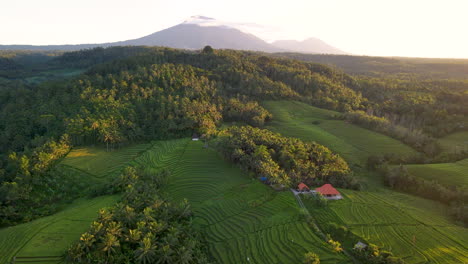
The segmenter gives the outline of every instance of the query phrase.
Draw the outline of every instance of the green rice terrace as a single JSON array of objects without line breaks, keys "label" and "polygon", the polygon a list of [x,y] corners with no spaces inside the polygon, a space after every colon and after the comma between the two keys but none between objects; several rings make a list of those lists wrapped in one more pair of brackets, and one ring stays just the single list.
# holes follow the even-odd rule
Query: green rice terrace
[{"label": "green rice terrace", "polygon": [[433,180],[442,184],[452,186],[468,187],[468,158],[460,161],[452,163],[428,164],[418,164],[406,165],[410,174],[429,180]]},{"label": "green rice terrace", "polygon": [[201,142],[185,141],[185,148],[175,147],[173,153],[166,155],[157,155],[151,150],[134,161],[139,164],[144,164],[149,169],[156,169],[162,167],[170,168],[172,175],[165,190],[172,199],[179,202],[186,198],[190,202],[195,214],[194,223],[197,229],[201,231],[205,238],[212,256],[220,263],[300,263],[306,251],[316,252],[320,257],[323,263],[350,263],[343,255],[332,252],[322,240],[314,234],[305,222],[301,220],[299,207],[291,192],[276,192],[241,172],[237,167],[222,160],[214,150],[205,148]]},{"label": "green rice terrace", "polygon": [[464,131],[465,132],[457,132],[441,138],[438,141],[441,146],[445,152],[453,152],[468,151],[468,132]]},{"label": "green rice terrace", "polygon": [[445,208],[440,204],[420,198],[384,189],[378,189],[374,191],[362,191],[340,190],[345,199],[331,202],[324,208],[319,208],[311,201],[305,201],[306,206],[320,226],[325,229],[330,223],[334,223],[345,226],[353,233],[369,242],[389,250],[394,254],[401,257],[408,263],[468,263],[468,233],[465,228],[453,224],[445,216]]},{"label": "green rice terrace", "polygon": [[[360,169],[357,174],[364,174],[367,185],[366,190],[362,191],[341,190],[344,195],[344,200],[330,202],[328,207],[320,208],[316,206],[311,202],[306,202],[307,207],[320,226],[324,228],[330,223],[335,223],[346,226],[354,234],[372,243],[391,251],[396,255],[402,257],[409,263],[468,263],[468,232],[465,228],[455,225],[448,216],[446,207],[440,203],[389,190],[383,186],[380,176]],[[297,102],[264,102],[263,105],[275,115],[268,128],[281,134],[300,138],[307,141],[314,141],[323,144],[339,153],[349,162],[363,165],[368,156],[375,153],[395,153],[402,155],[416,152],[401,142],[383,135],[332,118],[336,112],[321,109]],[[461,161],[457,165],[451,164],[443,166],[438,164],[420,165],[425,169],[439,166],[451,171],[457,171],[458,178],[454,177],[446,180],[453,183],[466,182],[466,161]],[[408,170],[413,171],[412,164]],[[425,176],[434,172],[430,171]]]},{"label": "green rice terrace", "polygon": [[[318,254],[322,263],[353,263],[345,254],[335,252],[312,229],[303,216],[294,195],[288,191],[275,191],[241,170],[237,166],[223,160],[217,152],[200,141],[178,139],[134,145],[107,152],[103,147],[83,147],[72,150],[58,166],[98,185],[108,182],[115,178],[124,167],[131,165],[142,167],[148,171],[166,168],[172,173],[163,191],[170,199],[177,202],[187,199],[190,203],[195,216],[193,222],[196,229],[200,231],[207,245],[209,253],[218,263],[301,263],[305,253],[310,251]],[[318,207],[312,200],[304,199],[305,205],[320,228],[326,231],[330,222],[342,225],[366,242],[375,244],[402,258],[408,263],[468,263],[468,230],[454,224],[447,216],[446,207],[439,203],[409,195],[392,191],[382,186],[380,181],[370,180],[365,191],[340,190],[343,200],[329,202],[327,207]],[[316,141],[329,147],[357,166],[363,167],[369,155],[388,152],[403,155],[415,152],[411,148],[389,137],[334,119],[335,112],[313,107],[297,102],[264,102],[265,106],[275,115],[268,127],[285,135],[298,137],[308,141]],[[118,196],[102,196],[94,198],[82,198],[72,203],[56,214],[12,227],[0,229],[0,263],[8,263],[15,255],[19,263],[31,261],[35,263],[63,263],[62,257],[69,246],[85,232],[101,208],[111,206],[118,200]],[[445,173],[450,171],[459,176],[447,179],[447,183],[466,182],[463,173],[468,167],[466,160],[452,164],[415,165],[409,166],[410,172],[427,175],[442,180]],[[368,177],[379,177],[369,172]],[[368,173],[362,168],[359,173]],[[440,176],[433,172],[439,170]]]},{"label": "green rice terrace", "polygon": [[394,153],[400,155],[407,155],[415,153],[413,149],[397,140],[391,138],[382,134],[374,132],[335,118],[340,113],[333,111],[327,110],[311,106],[304,103],[293,101],[267,101],[262,103],[273,115],[273,120],[269,123],[267,128],[287,136],[300,138],[307,141],[314,141],[327,147],[343,156],[351,165],[357,164],[362,166],[366,162],[369,155],[373,155],[387,153]]},{"label": "green rice terrace", "polygon": [[15,255],[18,260],[16,263],[24,263],[28,262],[41,263],[62,263],[61,257],[72,243],[80,238],[81,234],[85,232],[96,217],[99,209],[113,205],[117,200],[118,196],[103,196],[91,199],[81,199],[75,202],[62,211],[53,215],[45,217],[23,224],[18,225],[11,227],[0,229],[0,263],[8,263]]}]

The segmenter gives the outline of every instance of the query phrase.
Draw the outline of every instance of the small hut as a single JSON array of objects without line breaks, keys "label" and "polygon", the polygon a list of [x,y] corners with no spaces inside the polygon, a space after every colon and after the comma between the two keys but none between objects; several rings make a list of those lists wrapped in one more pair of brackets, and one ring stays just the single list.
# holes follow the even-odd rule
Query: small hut
[{"label": "small hut", "polygon": [[316,192],[321,194],[321,195],[327,199],[332,200],[337,200],[342,199],[342,197],[340,193],[330,184],[326,184],[321,187],[315,189]]},{"label": "small hut", "polygon": [[310,191],[310,188],[305,184],[301,182],[298,186],[297,190],[300,192],[301,192],[308,191],[306,192]]},{"label": "small hut", "polygon": [[364,243],[360,241],[358,241],[354,246],[354,248],[352,249],[357,250],[363,250],[367,248],[367,244]]}]

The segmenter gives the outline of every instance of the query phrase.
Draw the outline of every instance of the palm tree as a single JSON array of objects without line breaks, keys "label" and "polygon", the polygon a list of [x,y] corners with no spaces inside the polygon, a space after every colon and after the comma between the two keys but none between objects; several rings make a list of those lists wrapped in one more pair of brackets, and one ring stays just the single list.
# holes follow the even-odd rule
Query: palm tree
[{"label": "palm tree", "polygon": [[192,262],[193,258],[193,250],[190,248],[182,247],[177,250],[177,255],[179,259],[178,259],[177,263],[180,264],[188,264]]},{"label": "palm tree", "polygon": [[143,239],[139,246],[134,252],[137,263],[147,264],[148,263],[154,263],[154,261],[156,257],[156,252],[157,246],[152,244],[151,240],[149,236],[148,236]]},{"label": "palm tree", "polygon": [[102,251],[104,251],[107,255],[108,258],[111,259],[112,254],[116,253],[115,252],[115,248],[120,246],[120,244],[117,237],[110,233],[108,233],[104,236],[102,244]]},{"label": "palm tree", "polygon": [[160,257],[156,263],[159,264],[168,264],[173,263],[173,251],[170,247],[169,245],[165,245],[158,252]]}]

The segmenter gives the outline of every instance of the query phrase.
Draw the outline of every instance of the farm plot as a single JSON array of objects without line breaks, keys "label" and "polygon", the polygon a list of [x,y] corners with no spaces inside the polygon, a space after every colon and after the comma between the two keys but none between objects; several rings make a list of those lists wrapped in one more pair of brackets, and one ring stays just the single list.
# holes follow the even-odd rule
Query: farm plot
[{"label": "farm plot", "polygon": [[318,108],[300,102],[290,101],[268,101],[261,104],[265,107],[273,114],[273,121],[269,123],[268,128],[287,136],[300,138],[307,141],[314,141],[327,147],[343,156],[350,164],[357,164],[363,166],[366,162],[369,155],[380,155],[386,153],[393,153],[399,155],[408,155],[416,153],[413,149],[399,141],[382,134],[368,130],[341,120],[332,119],[340,113]]},{"label": "farm plot", "polygon": [[438,141],[444,151],[447,152],[451,153],[453,152],[468,151],[468,131],[463,131],[465,132],[460,132],[454,133],[439,139]]},{"label": "farm plot", "polygon": [[[87,230],[92,222],[97,216],[97,213],[101,208],[113,205],[117,200],[119,196],[104,196],[92,199],[83,199],[75,202],[66,209],[53,215],[35,220],[31,222],[11,227],[0,229],[0,263],[4,264],[9,263],[12,257],[32,257],[57,256],[54,260],[49,259],[34,263],[60,263],[60,257],[68,249],[69,245],[79,238],[81,234]],[[29,259],[38,261],[40,258],[35,259]]]},{"label": "farm plot", "polygon": [[410,174],[419,177],[429,180],[432,180],[444,185],[468,187],[468,159],[452,163],[430,164],[418,164],[406,165]]},{"label": "farm plot", "polygon": [[139,144],[137,145],[131,146],[111,151],[106,151],[106,149],[102,147],[85,147],[73,149],[65,158],[61,163],[62,166],[69,166],[100,178],[107,177],[119,173],[122,168],[131,161],[151,147],[151,144]]},{"label": "farm plot", "polygon": [[320,225],[325,226],[331,222],[347,226],[349,230],[368,241],[391,251],[396,255],[404,258],[407,263],[468,263],[468,231],[464,228],[453,225],[450,221],[441,215],[442,206],[438,207],[432,202],[419,198],[386,190],[381,190],[377,192],[362,192],[346,190],[340,190],[344,196],[343,200],[330,202],[328,208],[318,208],[311,201],[306,201],[306,205],[313,214]]},{"label": "farm plot", "polygon": [[[161,166],[167,167],[172,171],[168,186],[164,189],[175,202],[188,199],[195,213],[194,226],[201,231],[208,245],[209,251],[216,260],[221,263],[300,263],[306,251],[316,252],[320,257],[323,263],[350,263],[343,255],[331,251],[326,244],[317,237],[300,217],[299,209],[293,196],[290,192],[276,192],[241,172],[237,167],[222,160],[214,150],[203,148],[203,143],[188,141],[185,148],[177,147],[170,156],[159,158],[164,161]],[[149,164],[149,166],[158,166],[158,162],[153,162],[149,157],[154,155],[150,152],[135,160],[140,164]],[[170,161],[171,157],[177,161]]]}]

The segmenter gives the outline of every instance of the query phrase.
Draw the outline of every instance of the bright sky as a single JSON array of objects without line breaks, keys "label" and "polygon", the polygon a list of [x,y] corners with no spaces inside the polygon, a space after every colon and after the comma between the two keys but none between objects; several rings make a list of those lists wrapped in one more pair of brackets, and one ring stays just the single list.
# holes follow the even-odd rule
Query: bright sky
[{"label": "bright sky", "polygon": [[73,44],[110,42],[137,38],[175,25],[194,15],[203,15],[225,21],[260,24],[265,26],[266,30],[259,36],[267,40],[282,38],[303,40],[308,37],[317,37],[338,48],[354,54],[361,55],[468,58],[468,0],[284,0],[280,1],[270,0],[134,0],[1,0],[0,31],[0,44]]}]

